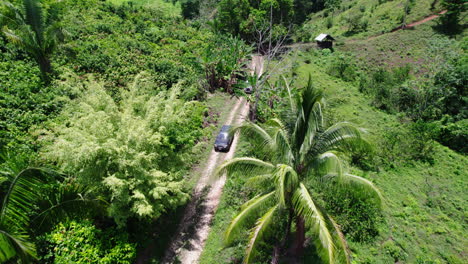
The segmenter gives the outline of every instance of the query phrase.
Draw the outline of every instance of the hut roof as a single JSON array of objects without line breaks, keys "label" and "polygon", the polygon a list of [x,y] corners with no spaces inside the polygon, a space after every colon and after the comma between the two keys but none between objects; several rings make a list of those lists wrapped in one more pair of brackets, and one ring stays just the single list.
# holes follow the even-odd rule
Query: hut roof
[{"label": "hut roof", "polygon": [[333,37],[327,34],[322,33],[314,39],[316,40],[314,41],[319,41],[319,42],[327,40],[336,40]]}]

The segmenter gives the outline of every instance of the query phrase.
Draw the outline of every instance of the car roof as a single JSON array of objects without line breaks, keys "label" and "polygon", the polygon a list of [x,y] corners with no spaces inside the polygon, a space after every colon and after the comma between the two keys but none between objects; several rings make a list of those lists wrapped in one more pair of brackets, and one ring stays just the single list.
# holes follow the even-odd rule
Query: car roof
[{"label": "car roof", "polygon": [[226,132],[232,127],[229,125],[223,125],[221,129],[221,132]]}]

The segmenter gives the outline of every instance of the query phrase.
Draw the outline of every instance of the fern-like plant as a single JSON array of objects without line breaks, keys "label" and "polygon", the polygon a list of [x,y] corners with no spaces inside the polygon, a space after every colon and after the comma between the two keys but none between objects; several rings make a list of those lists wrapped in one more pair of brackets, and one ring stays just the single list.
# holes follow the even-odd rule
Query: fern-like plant
[{"label": "fern-like plant", "polygon": [[286,81],[290,111],[285,115],[284,122],[278,119],[270,120],[261,126],[250,122],[245,123],[235,129],[241,131],[255,147],[259,158],[249,157],[240,157],[227,161],[218,168],[217,174],[238,172],[249,177],[247,184],[258,189],[260,194],[243,205],[241,211],[234,218],[225,233],[225,245],[231,244],[246,227],[251,225],[254,218],[258,219],[251,230],[245,256],[244,263],[252,263],[260,242],[266,238],[271,231],[281,228],[280,221],[272,221],[276,217],[285,218],[287,223],[283,245],[288,238],[294,220],[296,229],[294,248],[297,256],[301,255],[304,247],[306,230],[312,231],[314,240],[323,260],[329,263],[350,262],[345,239],[339,228],[330,215],[326,213],[316,195],[308,185],[311,178],[316,179],[315,183],[322,183],[319,188],[326,188],[327,184],[334,184],[342,188],[354,188],[358,186],[380,200],[380,192],[368,179],[346,173],[340,154],[368,146],[359,129],[346,122],[338,123],[331,126],[325,126],[323,111],[324,106],[323,93],[313,88],[311,78],[300,96],[294,97]]}]

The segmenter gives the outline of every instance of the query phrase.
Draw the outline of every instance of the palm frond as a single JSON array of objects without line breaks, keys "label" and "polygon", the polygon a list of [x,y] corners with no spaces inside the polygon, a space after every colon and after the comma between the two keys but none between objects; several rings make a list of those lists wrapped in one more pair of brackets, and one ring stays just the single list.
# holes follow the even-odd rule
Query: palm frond
[{"label": "palm frond", "polygon": [[39,229],[43,226],[53,226],[58,220],[68,218],[86,217],[91,213],[103,211],[102,205],[108,204],[102,197],[94,197],[88,188],[75,182],[63,184],[57,189],[52,190],[50,193],[42,195],[46,198],[38,202],[38,205],[40,212],[30,221],[36,224],[36,229]]},{"label": "palm frond", "polygon": [[327,225],[326,219],[324,214],[314,202],[312,198],[304,185],[301,183],[299,188],[295,192],[293,196],[293,203],[296,213],[304,218],[305,222],[318,236],[318,241],[322,248],[326,251],[326,255],[328,259],[329,263],[335,263],[335,257],[336,251],[335,246],[332,235]]},{"label": "palm frond", "polygon": [[40,184],[43,172],[40,168],[27,168],[15,175],[5,175],[10,178],[8,189],[3,199],[0,214],[0,223],[8,223],[23,228],[27,226],[29,220],[28,213],[33,210],[33,206],[38,197],[37,188]]},{"label": "palm frond", "polygon": [[356,127],[352,124],[348,122],[340,122],[330,127],[326,130],[320,135],[320,139],[316,140],[317,144],[313,146],[313,152],[318,153],[322,153],[334,149],[347,152],[352,151],[369,149],[370,147],[369,143],[362,137],[362,130]]},{"label": "palm frond", "polygon": [[308,118],[307,126],[307,130],[301,143],[300,147],[300,151],[299,151],[301,158],[299,159],[303,162],[310,149],[313,145],[316,134],[323,128],[324,123],[322,109],[322,105],[320,102],[316,102],[312,108]]},{"label": "palm frond", "polygon": [[287,165],[279,164],[273,175],[277,186],[277,194],[279,202],[282,207],[286,207],[289,198],[291,193],[297,188],[299,183],[299,179],[297,174],[293,168]]},{"label": "palm frond", "polygon": [[[309,164],[307,164],[308,171],[316,173],[320,176],[332,175],[336,174],[336,176],[341,177],[344,171],[343,165],[341,160],[336,153],[329,151],[317,156],[311,158]],[[314,168],[313,170],[310,168]]]},{"label": "palm frond", "polygon": [[44,170],[37,168],[28,168],[16,173],[19,167],[15,165],[22,163],[19,161],[8,163],[2,172],[8,180],[3,182],[9,185],[8,186],[2,201],[0,213],[0,233],[1,237],[0,241],[3,245],[0,246],[6,250],[0,254],[5,258],[11,255],[8,249],[14,249],[14,255],[17,256],[26,264],[28,259],[35,257],[35,249],[33,243],[28,242],[29,238],[26,233],[26,229],[29,224],[29,214],[34,208],[34,202],[38,199],[39,195],[37,191],[43,177]]},{"label": "palm frond", "polygon": [[296,149],[299,150],[304,140],[309,129],[309,123],[310,115],[314,113],[314,109],[318,106],[315,105],[319,103],[323,104],[323,91],[314,88],[312,81],[311,75],[309,75],[308,83],[306,87],[302,93],[301,98],[297,103],[297,116],[294,129],[293,136],[294,144]]},{"label": "palm frond", "polygon": [[285,86],[288,93],[288,98],[290,106],[290,108],[292,112],[296,112],[297,111],[296,107],[296,103],[297,99],[293,97],[290,86],[286,79],[284,75],[281,76]]},{"label": "palm frond", "polygon": [[272,127],[280,128],[281,129],[285,130],[286,127],[285,126],[281,120],[277,118],[273,118],[268,120],[265,122],[265,125]]},{"label": "palm frond", "polygon": [[257,196],[245,203],[242,207],[241,211],[231,222],[225,233],[224,240],[225,245],[231,244],[235,238],[235,236],[239,234],[239,230],[245,226],[246,222],[253,217],[258,214],[271,203],[273,197],[275,192],[271,192],[261,196]]},{"label": "palm frond", "polygon": [[43,17],[43,11],[39,1],[35,0],[23,0],[23,4],[25,12],[25,21],[33,30],[38,43],[40,44],[43,43],[44,24]]},{"label": "palm frond", "polygon": [[275,213],[279,206],[274,206],[263,215],[257,222],[255,227],[253,228],[249,237],[249,242],[246,250],[245,257],[243,263],[247,264],[251,263],[253,259],[257,249],[258,244],[263,238],[268,228],[272,221],[271,221]]},{"label": "palm frond", "polygon": [[58,43],[64,39],[67,33],[59,22],[55,22],[47,27],[44,33],[44,43],[43,45],[44,53],[49,54],[54,50]]},{"label": "palm frond", "polygon": [[4,21],[0,20],[0,25],[17,25],[23,21],[24,21],[24,18],[18,8],[10,2],[6,1],[2,1],[1,3],[5,8],[4,12],[0,13],[0,18],[4,19],[2,20]]},{"label": "palm frond", "polygon": [[2,226],[0,229],[0,262],[3,263],[16,256],[24,263],[29,263],[30,260],[36,258],[35,249],[35,245],[27,240],[30,238],[22,232],[17,231],[9,232],[4,230],[7,229]]},{"label": "palm frond", "polygon": [[272,186],[272,181],[273,177],[272,174],[265,174],[261,175],[255,176],[249,178],[245,183],[246,186],[250,187],[254,187],[267,188]]},{"label": "palm frond", "polygon": [[5,35],[7,39],[16,45],[22,46],[26,46],[25,45],[24,39],[17,34],[17,33],[10,29],[6,27],[5,26],[2,30]]},{"label": "palm frond", "polygon": [[215,175],[220,176],[225,173],[231,174],[234,172],[240,172],[249,177],[250,176],[261,174],[264,174],[274,169],[275,167],[274,165],[268,162],[263,161],[259,159],[247,157],[243,157],[239,158],[235,158],[227,161],[220,165],[216,170]]},{"label": "palm frond", "polygon": [[284,163],[293,164],[295,159],[294,155],[292,151],[287,132],[285,129],[278,129],[275,133],[273,137],[274,137],[274,139],[273,143],[274,147],[272,147],[274,153],[270,153],[271,156],[277,156],[276,161]]},{"label": "palm frond", "polygon": [[238,130],[241,131],[242,135],[246,137],[249,141],[250,142],[266,151],[271,151],[271,146],[273,142],[273,138],[270,135],[265,129],[254,123],[250,122],[243,122],[242,124],[234,128],[231,132],[232,133],[233,133]]},{"label": "palm frond", "polygon": [[329,174],[325,176],[325,178],[329,178],[337,180],[339,184],[343,185],[346,188],[350,188],[354,190],[356,190],[355,186],[356,187],[360,188],[362,190],[366,193],[371,195],[377,199],[379,203],[380,207],[381,206],[384,200],[384,198],[379,189],[370,181],[362,177],[346,173],[343,173],[341,176],[336,174]]},{"label": "palm frond", "polygon": [[344,253],[344,257],[346,262],[346,264],[350,264],[351,262],[351,256],[350,258],[351,253],[347,242],[342,232],[340,227],[332,217],[328,215],[328,219],[331,223],[334,228],[337,235],[339,244],[343,253]]}]

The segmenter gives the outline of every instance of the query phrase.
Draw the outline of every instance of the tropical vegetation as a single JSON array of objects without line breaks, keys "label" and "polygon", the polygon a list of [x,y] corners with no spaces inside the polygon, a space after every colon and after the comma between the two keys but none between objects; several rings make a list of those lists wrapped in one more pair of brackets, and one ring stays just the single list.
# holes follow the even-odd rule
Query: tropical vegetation
[{"label": "tropical vegetation", "polygon": [[[332,263],[349,262],[350,257],[342,234],[337,223],[333,219],[323,208],[316,192],[321,192],[320,188],[327,188],[330,184],[345,189],[361,188],[380,200],[380,193],[373,183],[366,179],[347,172],[340,156],[349,154],[354,151],[363,150],[368,146],[359,129],[348,123],[344,122],[328,125],[324,119],[324,103],[323,92],[313,88],[311,77],[307,85],[296,99],[292,92],[289,93],[289,108],[286,112],[284,123],[278,119],[273,119],[266,122],[264,127],[251,123],[245,123],[238,128],[256,148],[256,153],[261,159],[253,157],[240,157],[227,161],[219,168],[219,172],[239,172],[249,178],[247,184],[259,189],[259,194],[244,204],[241,211],[233,220],[226,231],[225,238],[226,244],[231,244],[241,228],[252,218],[259,217],[250,232],[244,263],[254,263],[252,259],[261,242],[271,230],[284,230],[285,236],[276,241],[282,241],[277,247],[284,246],[291,232],[292,221],[295,220],[295,257],[301,257],[304,245],[306,232],[309,228],[325,262]],[[345,255],[340,261],[338,254],[339,250]],[[273,220],[284,217],[285,221]],[[286,89],[290,91],[285,80]]]},{"label": "tropical vegetation", "polygon": [[[198,201],[193,195],[194,186],[211,175],[204,175],[204,167],[228,175],[198,263],[392,263],[467,263],[466,242],[467,108],[466,4],[457,0],[316,0],[220,0],[10,0],[0,2],[0,263],[161,263],[189,201],[196,204],[197,213],[206,207],[204,198],[210,187],[203,188]],[[221,126],[239,117],[240,109],[247,112],[239,98],[250,104],[249,120],[234,129],[237,147],[231,149],[232,159],[223,164],[224,154],[211,154],[213,141]],[[329,33],[336,39],[333,49],[317,49],[314,39],[319,33]],[[249,66],[263,62],[263,75],[252,75]],[[197,214],[184,237],[197,234]],[[244,92],[246,86],[252,86],[252,95]]]}]

